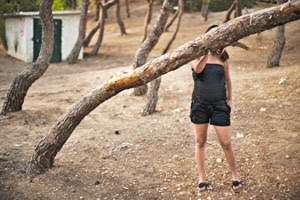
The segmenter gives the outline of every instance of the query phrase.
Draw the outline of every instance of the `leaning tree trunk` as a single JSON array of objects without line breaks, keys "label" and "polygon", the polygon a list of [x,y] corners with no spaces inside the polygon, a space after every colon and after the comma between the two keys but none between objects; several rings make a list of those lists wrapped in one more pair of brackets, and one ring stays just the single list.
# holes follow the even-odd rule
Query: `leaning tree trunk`
[{"label": "leaning tree trunk", "polygon": [[285,27],[284,25],[277,27],[277,32],[276,37],[274,43],[273,50],[270,57],[268,59],[267,67],[272,67],[279,66],[280,60],[285,44],[285,37],[284,33],[285,31]]},{"label": "leaning tree trunk", "polygon": [[[272,52],[269,58],[268,59],[267,67],[272,67],[279,66],[280,60],[285,44],[285,37],[284,33],[285,31],[285,27],[284,25],[277,27],[277,32],[276,37],[274,41],[274,44]],[[284,0],[278,0],[277,3],[280,4],[284,3]]]},{"label": "leaning tree trunk", "polygon": [[[97,25],[93,28],[84,41],[83,46],[86,47],[87,47],[95,34],[99,29],[100,27],[100,23],[101,22],[97,23]],[[100,8],[100,5],[99,6]]]},{"label": "leaning tree trunk", "polygon": [[83,45],[84,40],[86,33],[87,15],[89,0],[83,0],[82,3],[80,21],[78,35],[77,41],[76,42],[72,50],[67,59],[67,60],[69,64],[73,64],[77,62],[78,58],[79,55]]},{"label": "leaning tree trunk", "polygon": [[300,19],[300,0],[287,3],[283,5],[261,10],[251,13],[251,15],[244,15],[238,18],[232,20],[220,26],[193,40],[186,43],[170,52],[150,61],[141,67],[121,73],[111,78],[101,85],[93,90],[72,106],[65,114],[60,117],[50,130],[48,134],[39,143],[36,147],[28,166],[27,173],[42,173],[53,166],[55,156],[58,153],[77,126],[89,113],[102,103],[124,90],[145,84],[171,71],[175,70],[198,57],[202,56],[210,49],[219,49],[227,46],[247,36],[296,20]]},{"label": "leaning tree trunk", "polygon": [[53,51],[54,39],[54,26],[52,12],[52,6],[53,0],[43,0],[41,4],[39,9],[39,13],[42,25],[42,43],[40,52],[38,57],[36,61],[28,68],[19,74],[14,80],[10,88],[4,101],[3,107],[1,113],[4,115],[9,112],[16,112],[22,110],[23,103],[27,93],[31,85],[44,74],[48,67],[52,56]]},{"label": "leaning tree trunk", "polygon": [[129,0],[125,0],[126,12],[128,18],[130,18],[130,13]]},{"label": "leaning tree trunk", "polygon": [[236,17],[238,17],[242,15],[242,12],[240,0],[235,0],[235,6],[236,4],[235,9],[234,17],[235,16]]},{"label": "leaning tree trunk", "polygon": [[[160,36],[164,31],[164,28],[166,24],[170,7],[170,0],[164,0],[164,2],[158,18],[155,25],[154,25],[153,29],[150,34],[146,39],[140,46],[136,53],[133,65],[133,69],[137,68],[145,64],[148,56],[151,51],[154,47],[158,41]],[[147,93],[147,85],[143,85],[136,88],[134,88],[134,94],[135,96],[139,96],[143,95]]]},{"label": "leaning tree trunk", "polygon": [[166,26],[164,31],[167,32],[168,32],[168,30],[172,25],[174,21],[175,21],[178,16],[179,12],[179,8],[175,13],[170,21]]},{"label": "leaning tree trunk", "polygon": [[116,14],[117,22],[120,28],[121,36],[124,35],[128,34],[126,33],[126,29],[123,21],[121,16],[120,1],[118,0],[116,2],[117,6],[116,7]]},{"label": "leaning tree trunk", "polygon": [[95,56],[97,55],[102,43],[104,35],[105,21],[105,13],[107,13],[107,10],[117,2],[116,0],[113,0],[109,1],[103,5],[101,4],[103,3],[99,3],[101,10],[100,14],[99,27],[99,34],[97,40],[97,41],[89,55],[91,56]]},{"label": "leaning tree trunk", "polygon": [[228,9],[224,23],[230,20],[231,19],[231,15],[233,11],[234,11],[236,6],[236,2],[234,1],[233,1],[229,9]]},{"label": "leaning tree trunk", "polygon": [[105,22],[105,14],[106,10],[105,6],[102,5],[102,3],[100,3],[101,11],[99,26],[99,33],[96,44],[94,46],[91,52],[90,51],[90,56],[95,56],[97,55],[102,43],[104,34]]},{"label": "leaning tree trunk", "polygon": [[[152,81],[151,82],[150,86],[151,85],[148,97],[147,102],[143,110],[142,115],[144,116],[149,115],[155,112],[158,99],[158,93],[161,81],[161,77],[160,77]],[[182,14],[183,14],[183,9],[184,7],[183,0],[179,0],[178,3],[178,19],[176,28],[172,36],[165,49],[164,49],[162,54],[165,54],[170,48],[172,44],[176,38],[180,26]]]},{"label": "leaning tree trunk", "polygon": [[145,16],[144,25],[144,34],[142,42],[144,42],[147,37],[148,33],[148,24],[152,23],[151,22],[153,7],[153,0],[147,0],[148,2],[148,6],[147,11]]},{"label": "leaning tree trunk", "polygon": [[95,15],[94,21],[98,21],[99,19],[100,9],[99,0],[95,0],[95,8],[96,6]]}]

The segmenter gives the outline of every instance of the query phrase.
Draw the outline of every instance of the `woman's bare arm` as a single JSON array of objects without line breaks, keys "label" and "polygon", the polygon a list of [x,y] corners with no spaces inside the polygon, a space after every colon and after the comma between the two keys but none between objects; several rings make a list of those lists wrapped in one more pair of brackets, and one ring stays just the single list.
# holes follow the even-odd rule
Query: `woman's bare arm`
[{"label": "woman's bare arm", "polygon": [[230,76],[229,63],[227,59],[224,63],[225,77],[226,86],[227,96],[228,103],[231,107],[232,101],[232,85]]},{"label": "woman's bare arm", "polygon": [[194,71],[198,73],[202,72],[202,71],[204,68],[207,62],[208,56],[208,54],[205,55],[201,57],[199,58],[201,59],[196,59],[190,62],[189,64]]}]

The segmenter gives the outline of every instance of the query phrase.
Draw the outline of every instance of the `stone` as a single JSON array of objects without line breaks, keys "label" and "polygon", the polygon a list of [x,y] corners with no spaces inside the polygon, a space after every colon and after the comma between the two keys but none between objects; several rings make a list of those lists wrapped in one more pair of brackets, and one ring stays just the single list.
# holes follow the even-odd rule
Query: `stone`
[{"label": "stone", "polygon": [[240,132],[237,132],[236,134],[236,138],[244,138],[244,134]]},{"label": "stone", "polygon": [[261,107],[260,110],[260,112],[265,112],[267,109],[265,107]]}]

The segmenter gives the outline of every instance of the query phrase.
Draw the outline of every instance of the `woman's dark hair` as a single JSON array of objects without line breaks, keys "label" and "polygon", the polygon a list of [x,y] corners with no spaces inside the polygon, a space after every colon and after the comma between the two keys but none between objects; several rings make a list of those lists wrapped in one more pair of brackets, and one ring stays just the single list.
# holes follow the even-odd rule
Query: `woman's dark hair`
[{"label": "woman's dark hair", "polygon": [[[229,60],[229,56],[227,52],[224,48],[220,48],[222,49],[215,50],[211,50],[212,53],[219,56],[219,58],[223,61],[221,62],[225,62],[228,58]],[[206,33],[212,29],[218,27],[218,25],[210,25],[212,26],[208,27],[205,33]]]}]

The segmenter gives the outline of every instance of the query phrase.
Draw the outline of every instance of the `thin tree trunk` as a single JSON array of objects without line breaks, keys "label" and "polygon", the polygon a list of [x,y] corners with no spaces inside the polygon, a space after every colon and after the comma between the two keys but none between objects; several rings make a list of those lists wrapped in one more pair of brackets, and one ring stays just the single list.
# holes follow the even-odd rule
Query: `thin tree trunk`
[{"label": "thin tree trunk", "polygon": [[155,112],[158,99],[158,93],[161,81],[161,77],[159,77],[150,82],[150,91],[148,95],[147,102],[147,103],[143,110],[142,115],[142,116],[146,116],[151,114]]},{"label": "thin tree trunk", "polygon": [[95,56],[97,55],[102,43],[104,35],[105,23],[105,17],[106,7],[101,4],[103,3],[100,3],[101,10],[100,15],[101,13],[100,17],[99,28],[99,33],[96,44],[94,46],[91,52],[90,51],[90,56]]},{"label": "thin tree trunk", "polygon": [[224,23],[230,20],[231,19],[231,15],[232,13],[235,9],[236,5],[235,1],[233,1],[229,9],[228,10],[227,15],[226,13],[226,17]]},{"label": "thin tree trunk", "polygon": [[[286,39],[285,38],[285,27],[284,25],[277,27],[277,32],[276,37],[274,41],[274,44],[272,52],[269,58],[268,59],[267,67],[272,67],[279,66],[280,62],[280,60],[285,44]],[[284,2],[284,0],[278,0],[277,3],[279,4],[283,4]]]},{"label": "thin tree trunk", "polygon": [[[170,3],[169,0],[164,0],[164,2],[158,18],[155,25],[154,25],[153,29],[149,35],[146,39],[140,46],[136,53],[134,61],[133,66],[134,69],[139,67],[145,64],[148,56],[151,51],[154,47],[158,41],[160,36],[164,31],[164,28],[166,24],[170,7]],[[147,93],[147,85],[143,85],[136,88],[134,88],[134,94],[135,96],[139,96],[143,95]]]},{"label": "thin tree trunk", "polygon": [[99,0],[95,0],[95,4],[96,8],[94,21],[98,21],[99,19],[100,9]]},{"label": "thin tree trunk", "polygon": [[126,12],[128,18],[130,18],[130,11],[129,0],[125,0]]},{"label": "thin tree trunk", "polygon": [[148,2],[148,6],[147,11],[145,16],[144,25],[144,34],[142,42],[144,42],[147,37],[148,31],[148,24],[152,23],[151,22],[153,7],[153,0],[147,0]]},{"label": "thin tree trunk", "polygon": [[[152,81],[151,80],[151,85],[148,97],[147,102],[143,110],[142,115],[144,116],[149,115],[155,112],[158,99],[158,93],[161,81],[161,77],[160,77],[156,79]],[[162,54],[165,54],[170,48],[172,44],[176,38],[178,32],[180,27],[181,19],[183,13],[183,9],[184,3],[183,5],[183,0],[179,0],[178,3],[178,19],[176,28],[170,40],[167,45]]]},{"label": "thin tree trunk", "polygon": [[72,0],[73,2],[73,9],[76,10],[77,8],[77,0]]},{"label": "thin tree trunk", "polygon": [[101,4],[103,3],[99,3],[101,10],[100,14],[99,29],[99,34],[97,40],[97,41],[89,55],[91,56],[95,56],[97,55],[102,43],[104,35],[105,23],[105,14],[110,7],[114,5],[117,1],[116,0],[113,0],[109,1],[103,5]]},{"label": "thin tree trunk", "polygon": [[209,9],[209,3],[208,3],[203,6],[205,6],[204,11],[204,16],[203,16],[205,21],[207,21],[208,17]]},{"label": "thin tree trunk", "polygon": [[167,53],[167,52],[170,48],[172,44],[176,38],[178,32],[180,27],[182,15],[183,13],[183,6],[184,8],[183,0],[179,0],[178,3],[178,9],[179,7],[178,12],[179,10],[178,15],[178,19],[176,28],[170,40],[167,45],[163,51],[162,55],[163,54]]},{"label": "thin tree trunk", "polygon": [[53,0],[43,0],[40,6],[39,11],[42,27],[42,43],[40,52],[38,57],[36,61],[32,65],[22,72],[14,79],[5,99],[1,113],[1,114],[5,115],[7,113],[12,112],[16,112],[22,110],[23,103],[27,93],[31,85],[44,74],[48,67],[52,56],[53,51],[54,39],[54,25],[52,13],[52,6]]},{"label": "thin tree trunk", "polygon": [[178,16],[179,12],[179,9],[178,9],[173,16],[169,23],[167,24],[165,28],[165,32],[168,32],[168,30],[171,26]]},{"label": "thin tree trunk", "polygon": [[240,0],[235,0],[235,5],[236,3],[235,10],[235,16],[234,14],[235,18],[241,16],[242,15],[242,11],[241,7]]},{"label": "thin tree trunk", "polygon": [[27,170],[28,173],[42,173],[53,166],[55,156],[58,153],[77,126],[89,113],[102,103],[124,90],[145,84],[169,72],[177,69],[198,57],[203,56],[208,49],[219,49],[227,46],[245,37],[255,33],[270,29],[283,24],[300,19],[300,1],[294,1],[281,5],[251,13],[251,15],[244,15],[218,27],[199,37],[184,44],[168,53],[150,61],[143,66],[117,75],[111,78],[98,87],[93,90],[72,106],[65,114],[60,117],[50,130],[48,134],[37,145],[29,163]]},{"label": "thin tree trunk", "polygon": [[97,25],[93,28],[84,41],[83,46],[86,47],[87,47],[95,34],[99,29],[100,27],[100,23],[101,22],[97,23]]},{"label": "thin tree trunk", "polygon": [[118,0],[117,0],[116,4],[117,4],[116,8],[116,12],[117,22],[120,28],[121,36],[124,35],[128,34],[126,33],[126,29],[123,21],[121,15],[120,1]]},{"label": "thin tree trunk", "polygon": [[83,45],[84,40],[86,33],[87,15],[89,0],[83,0],[82,3],[80,20],[78,36],[77,40],[72,50],[67,59],[67,60],[69,64],[73,64],[77,62],[78,61],[78,57]]}]

